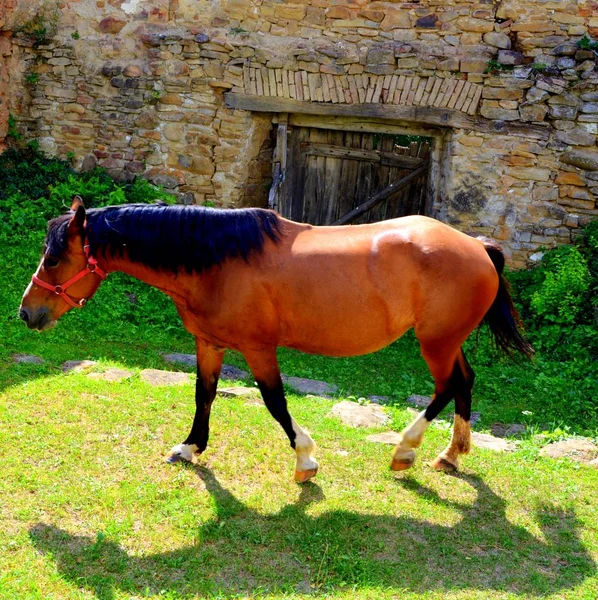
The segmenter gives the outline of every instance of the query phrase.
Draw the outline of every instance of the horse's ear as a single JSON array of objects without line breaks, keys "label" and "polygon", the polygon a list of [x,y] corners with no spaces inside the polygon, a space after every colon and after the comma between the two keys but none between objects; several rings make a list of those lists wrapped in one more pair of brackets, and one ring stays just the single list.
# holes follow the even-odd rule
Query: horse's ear
[{"label": "horse's ear", "polygon": [[79,236],[83,235],[85,226],[86,216],[86,212],[82,202],[79,203],[75,209],[75,202],[74,200],[73,205],[73,209],[75,213],[70,220],[67,227],[67,232],[69,237],[74,236]]},{"label": "horse's ear", "polygon": [[79,207],[83,205],[83,201],[81,197],[82,196],[77,195],[73,197],[73,198],[70,210],[74,212],[76,212]]}]

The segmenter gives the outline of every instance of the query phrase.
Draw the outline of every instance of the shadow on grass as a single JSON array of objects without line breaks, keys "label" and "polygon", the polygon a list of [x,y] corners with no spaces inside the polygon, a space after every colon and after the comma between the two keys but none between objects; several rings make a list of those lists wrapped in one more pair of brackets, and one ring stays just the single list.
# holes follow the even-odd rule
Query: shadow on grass
[{"label": "shadow on grass", "polygon": [[574,587],[596,573],[596,566],[580,540],[575,513],[547,506],[534,509],[545,540],[539,539],[506,518],[506,502],[475,475],[459,476],[478,492],[474,504],[448,502],[410,477],[396,483],[429,502],[459,511],[461,519],[454,527],[403,516],[364,514],[345,509],[318,513],[316,504],[324,495],[317,484],[305,483],[296,502],[268,516],[246,507],[221,485],[209,469],[189,466],[196,471],[215,502],[216,517],[199,527],[196,544],[172,551],[143,556],[131,554],[108,538],[77,536],[42,522],[29,531],[34,546],[55,563],[62,577],[73,585],[94,592],[100,600],[111,600],[117,590],[135,595],[164,594],[175,598],[209,594],[225,597],[247,594],[294,592],[319,595],[337,590],[379,587],[388,590],[420,592],[436,590],[495,590],[537,597]]}]

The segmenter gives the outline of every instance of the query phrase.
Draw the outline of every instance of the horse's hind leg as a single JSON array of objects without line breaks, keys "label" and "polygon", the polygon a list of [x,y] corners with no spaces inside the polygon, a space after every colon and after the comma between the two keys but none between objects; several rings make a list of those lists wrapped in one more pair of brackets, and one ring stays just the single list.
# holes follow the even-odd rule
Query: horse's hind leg
[{"label": "horse's hind leg", "polygon": [[296,453],[296,461],[295,480],[300,483],[307,481],[317,474],[318,464],[315,459],[316,444],[310,436],[289,414],[283,388],[279,367],[277,362],[275,349],[269,351],[253,352],[243,352],[250,368],[256,379],[266,406],[272,415],[279,423],[289,438],[290,444]]},{"label": "horse's hind leg", "polygon": [[455,420],[453,439],[450,447],[435,462],[433,466],[438,469],[453,470],[457,468],[457,454],[469,451],[469,421],[471,402],[471,386],[473,382],[473,374],[460,348],[461,339],[428,339],[420,335],[421,352],[435,381],[435,390],[430,405],[402,432],[400,441],[396,446],[391,466],[393,470],[401,470],[409,468],[415,460],[414,448],[421,446],[424,433],[432,420],[442,411],[453,398],[457,398],[459,408]]}]

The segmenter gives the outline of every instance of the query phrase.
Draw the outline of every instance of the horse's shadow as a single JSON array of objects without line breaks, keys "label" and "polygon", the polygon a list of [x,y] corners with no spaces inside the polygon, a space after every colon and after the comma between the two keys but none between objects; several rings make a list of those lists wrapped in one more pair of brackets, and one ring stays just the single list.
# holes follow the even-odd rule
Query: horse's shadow
[{"label": "horse's shadow", "polygon": [[100,600],[111,600],[117,590],[137,595],[171,593],[175,596],[215,595],[220,597],[246,594],[295,592],[317,594],[341,589],[365,587],[415,591],[484,589],[536,596],[574,587],[596,572],[596,565],[580,541],[576,514],[545,506],[534,508],[545,542],[521,527],[510,522],[505,515],[506,503],[477,476],[459,476],[478,492],[474,504],[463,504],[445,500],[410,477],[397,483],[430,502],[460,512],[461,520],[451,527],[409,517],[365,514],[356,511],[336,510],[318,513],[316,504],[324,497],[321,488],[312,482],[304,485],[296,502],[286,506],[276,514],[264,515],[248,508],[222,487],[209,468],[191,467],[203,481],[215,504],[217,517],[199,527],[197,544],[172,551],[144,556],[129,554],[116,543],[101,537],[76,536],[51,525],[39,524],[30,530],[31,541],[39,551],[51,557],[64,579],[81,588],[92,590]]}]

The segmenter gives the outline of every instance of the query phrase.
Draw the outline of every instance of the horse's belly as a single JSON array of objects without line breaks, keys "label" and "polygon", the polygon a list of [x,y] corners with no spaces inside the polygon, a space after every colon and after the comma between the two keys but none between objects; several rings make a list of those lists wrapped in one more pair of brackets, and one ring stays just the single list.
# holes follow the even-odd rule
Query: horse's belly
[{"label": "horse's belly", "polygon": [[367,309],[349,318],[339,319],[337,315],[329,314],[327,318],[299,320],[294,322],[291,326],[284,326],[280,341],[280,345],[305,352],[330,356],[355,356],[374,352],[388,345],[403,335],[412,326],[407,318],[403,323],[394,318],[392,324],[386,319],[379,316],[368,316]]}]

